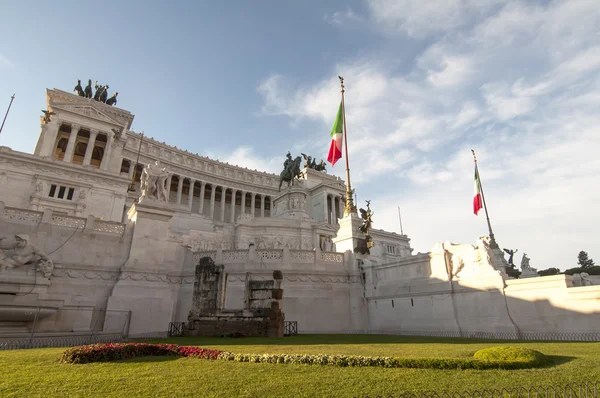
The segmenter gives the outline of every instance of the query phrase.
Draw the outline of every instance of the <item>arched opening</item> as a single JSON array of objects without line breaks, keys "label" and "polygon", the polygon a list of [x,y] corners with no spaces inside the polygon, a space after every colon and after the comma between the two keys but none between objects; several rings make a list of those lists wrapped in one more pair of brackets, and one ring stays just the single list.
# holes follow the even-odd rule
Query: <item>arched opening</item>
[{"label": "arched opening", "polygon": [[77,134],[74,151],[72,161],[72,163],[77,164],[83,164],[84,159],[88,144],[90,136],[90,132],[81,128]]},{"label": "arched opening", "polygon": [[100,167],[104,156],[107,140],[107,136],[104,134],[99,134],[96,139],[94,145],[94,150],[93,148],[90,164],[95,167]]},{"label": "arched opening", "polygon": [[61,124],[57,136],[54,154],[54,159],[63,160],[66,152],[71,132],[71,126],[65,124]]},{"label": "arched opening", "polygon": [[121,173],[129,174],[130,169],[131,167],[131,163],[129,160],[125,159],[123,159],[122,162],[120,172]]}]

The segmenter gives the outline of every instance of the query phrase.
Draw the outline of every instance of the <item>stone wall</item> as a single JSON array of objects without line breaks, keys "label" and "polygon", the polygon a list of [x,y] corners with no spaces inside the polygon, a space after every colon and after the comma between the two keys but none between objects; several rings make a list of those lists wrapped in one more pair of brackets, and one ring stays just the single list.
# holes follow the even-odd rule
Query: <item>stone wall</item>
[{"label": "stone wall", "polygon": [[[85,218],[56,215],[50,210],[39,212],[9,207],[0,202],[0,237],[5,237],[5,241],[14,241],[15,234],[28,234],[31,243],[52,259],[55,268],[48,279],[28,265],[10,270],[0,271],[0,294],[0,306],[11,311],[0,312],[0,326],[11,324],[15,330],[24,331],[31,327],[33,318],[23,315],[30,313],[40,306],[47,309],[46,316],[37,323],[36,330],[61,332],[77,330],[103,329],[103,315],[107,308],[107,301],[117,280],[122,265],[127,261],[132,232],[130,227],[123,224],[96,220],[92,217]],[[118,314],[119,326],[121,331],[125,321],[124,314]],[[14,323],[15,318],[20,322]]]}]

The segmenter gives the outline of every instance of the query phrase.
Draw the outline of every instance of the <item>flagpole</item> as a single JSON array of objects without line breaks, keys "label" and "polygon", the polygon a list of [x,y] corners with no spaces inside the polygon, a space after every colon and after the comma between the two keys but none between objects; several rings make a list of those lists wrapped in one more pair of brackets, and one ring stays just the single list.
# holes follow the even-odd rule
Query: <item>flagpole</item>
[{"label": "flagpole", "polygon": [[136,163],[134,166],[134,170],[132,176],[132,180],[129,188],[128,191],[133,192],[135,191],[135,180],[136,176],[137,166],[138,165],[140,156],[141,148],[144,136],[144,135],[143,131],[140,136],[140,142],[137,155]]},{"label": "flagpole", "polygon": [[481,180],[478,168],[476,156],[474,150],[471,149],[473,155],[475,166],[476,171],[478,178],[479,189],[480,189],[487,222],[489,231],[490,242],[492,248],[498,248],[492,229],[489,217],[487,208],[484,194],[481,182]]},{"label": "flagpole", "polygon": [[11,100],[10,102],[6,113],[1,126],[0,127],[0,133],[1,133],[7,117],[14,99],[15,98],[15,94],[14,93],[12,97],[11,95]]},{"label": "flagpole", "polygon": [[348,153],[347,136],[346,123],[345,106],[344,95],[345,90],[344,83],[344,77],[338,76],[341,85],[342,103],[343,120],[344,138],[345,158],[346,166],[346,201],[344,211],[344,215],[354,214],[358,213],[353,202],[351,185],[349,164]]},{"label": "flagpole", "polygon": [[403,233],[402,221],[401,220],[401,215],[399,205],[398,208],[398,212],[399,220],[401,231],[401,235],[405,235]]}]

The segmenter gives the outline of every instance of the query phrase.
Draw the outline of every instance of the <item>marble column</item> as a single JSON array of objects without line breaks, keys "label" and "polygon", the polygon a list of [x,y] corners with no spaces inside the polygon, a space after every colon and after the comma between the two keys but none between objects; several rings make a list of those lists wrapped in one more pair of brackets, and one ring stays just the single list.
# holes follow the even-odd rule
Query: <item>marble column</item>
[{"label": "marble column", "polygon": [[329,223],[328,208],[328,196],[326,192],[324,192],[324,221],[328,223]]},{"label": "marble column", "polygon": [[202,182],[201,183],[200,198],[199,209],[198,213],[201,214],[203,213],[204,204],[204,200],[206,183]]},{"label": "marble column", "polygon": [[264,201],[265,197],[264,194],[261,194],[261,203],[260,207],[261,213],[261,217],[264,217],[264,213],[265,199]]},{"label": "marble column", "polygon": [[214,219],[215,200],[216,190],[216,186],[213,184],[211,184],[211,188],[210,205],[210,214],[209,214],[211,219]]},{"label": "marble column", "polygon": [[178,176],[178,181],[177,198],[176,203],[179,204],[181,204],[182,194],[183,182],[184,178],[182,176]]},{"label": "marble column", "polygon": [[75,144],[80,126],[72,123],[71,128],[71,132],[69,138],[68,143],[63,160],[63,161],[67,162],[71,162],[73,156]]},{"label": "marble column", "polygon": [[104,150],[100,168],[103,170],[107,170],[109,165],[112,153],[112,145],[113,141],[112,134],[106,134],[107,138]]},{"label": "marble column", "polygon": [[98,135],[98,130],[92,129],[91,128],[90,135],[87,145],[85,155],[83,161],[83,165],[85,166],[90,165],[91,158],[97,135]]},{"label": "marble column", "polygon": [[222,222],[224,222],[225,208],[225,203],[226,193],[227,189],[224,187],[222,187],[221,198],[220,220]]},{"label": "marble column", "polygon": [[194,186],[196,181],[194,179],[190,179],[190,185],[188,193],[188,207],[190,211],[192,210],[194,194]]},{"label": "marble column", "polygon": [[335,196],[332,195],[331,199],[332,201],[332,207],[333,217],[332,224],[337,224],[338,222],[337,216],[338,210],[338,209],[336,205],[336,200]]},{"label": "marble column", "polygon": [[255,214],[255,204],[256,195],[255,193],[251,193],[251,214],[254,218]]},{"label": "marble column", "polygon": [[133,161],[129,160],[128,159],[129,163],[129,169],[128,173],[129,181],[131,181],[133,177],[135,168],[136,166]]},{"label": "marble column", "polygon": [[231,209],[230,222],[233,223],[235,222],[235,214],[236,198],[237,190],[232,190],[232,196]]},{"label": "marble column", "polygon": [[168,201],[170,204],[171,198],[170,200],[171,188],[173,174],[169,174],[166,181],[166,188]]},{"label": "marble column", "polygon": [[241,191],[241,210],[240,214],[243,215],[247,212],[245,212],[246,192],[242,191]]}]

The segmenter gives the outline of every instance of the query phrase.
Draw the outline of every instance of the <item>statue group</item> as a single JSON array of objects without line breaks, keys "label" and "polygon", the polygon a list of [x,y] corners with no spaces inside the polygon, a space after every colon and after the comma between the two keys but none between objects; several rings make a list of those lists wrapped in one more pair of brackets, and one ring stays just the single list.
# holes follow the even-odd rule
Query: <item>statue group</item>
[{"label": "statue group", "polygon": [[108,85],[99,85],[96,80],[94,84],[95,92],[96,93],[92,94],[92,82],[89,78],[88,83],[84,90],[81,84],[81,80],[78,80],[78,84],[75,86],[74,91],[81,97],[93,99],[100,102],[105,103],[108,105],[116,105],[118,92],[116,92],[110,97],[108,97]]},{"label": "statue group", "polygon": [[141,192],[140,201],[144,198],[148,198],[157,200],[161,202],[168,202],[168,192],[166,186],[166,182],[169,174],[165,167],[163,167],[158,160],[153,164],[149,164],[143,169],[141,177]]},{"label": "statue group", "polygon": [[326,172],[326,164],[325,162],[322,158],[319,164],[316,163],[316,158],[313,158],[312,156],[301,153],[305,160],[304,167],[318,171]]}]

